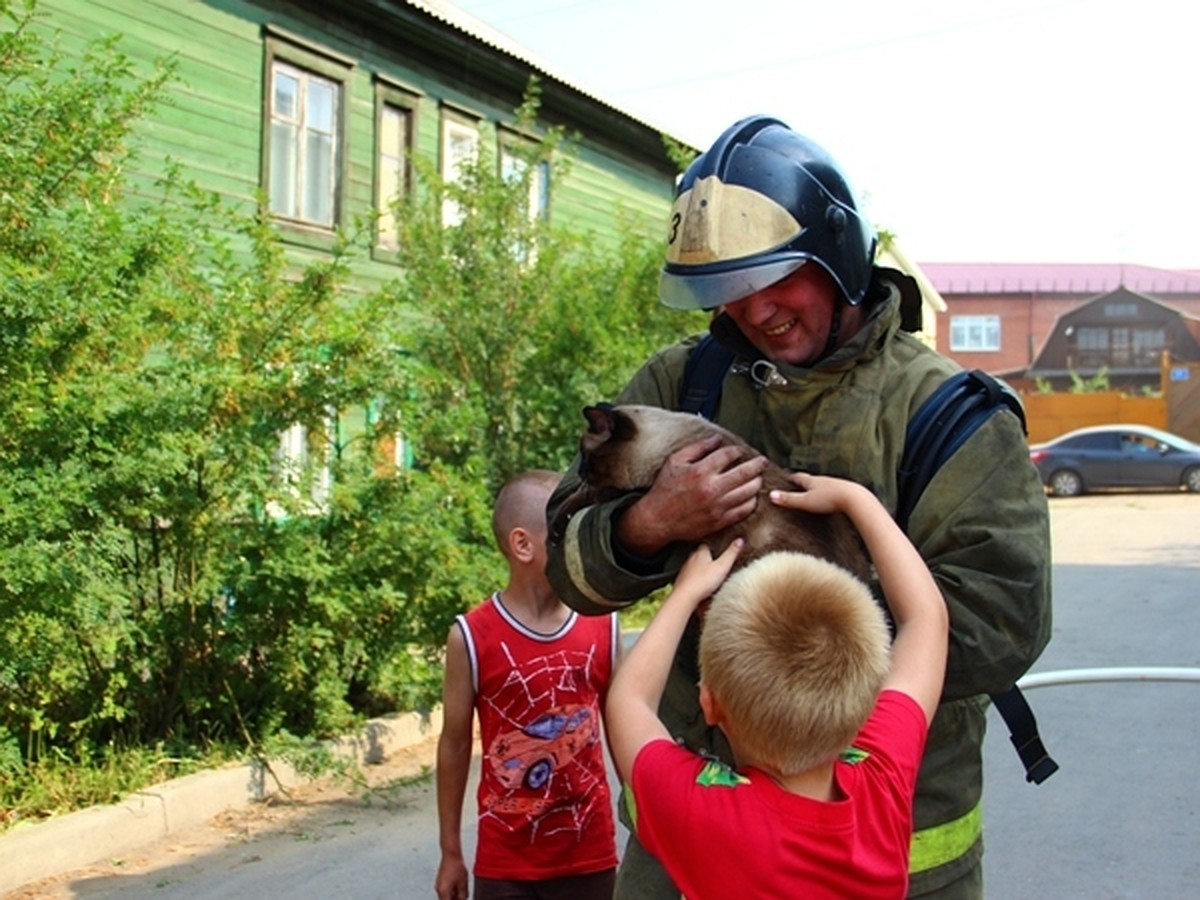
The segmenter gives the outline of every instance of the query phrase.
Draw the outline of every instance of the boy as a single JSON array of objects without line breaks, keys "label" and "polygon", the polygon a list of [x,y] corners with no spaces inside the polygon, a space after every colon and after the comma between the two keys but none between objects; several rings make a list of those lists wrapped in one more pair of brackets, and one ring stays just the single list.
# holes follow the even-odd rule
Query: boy
[{"label": "boy", "polygon": [[[607,708],[608,735],[616,767],[630,789],[630,810],[637,836],[688,898],[905,897],[913,794],[927,731],[941,692],[947,655],[948,616],[943,598],[921,557],[870,491],[847,480],[798,474],[798,492],[771,491],[771,502],[818,513],[843,512],[855,523],[872,558],[896,628],[889,656],[887,624],[866,586],[832,564],[799,554],[771,554],[744,568],[722,585],[742,547],[738,541],[715,559],[703,544],[689,557],[660,611],[638,640],[611,686]],[[715,590],[700,636],[700,703],[706,720],[726,733],[738,766],[736,771],[675,744],[656,714],[671,660],[688,619]]]},{"label": "boy", "polygon": [[478,839],[474,869],[476,898],[611,900],[617,862],[612,804],[604,765],[600,708],[620,650],[617,616],[583,617],[566,607],[553,592],[545,576],[546,503],[560,475],[536,469],[513,477],[500,491],[493,510],[492,531],[510,570],[506,587],[456,621],[448,636],[444,682],[444,726],[438,742],[437,783],[441,859],[434,887],[440,900],[464,900],[470,895],[461,839],[462,810],[473,745],[473,719],[478,714],[483,752],[478,796]]}]

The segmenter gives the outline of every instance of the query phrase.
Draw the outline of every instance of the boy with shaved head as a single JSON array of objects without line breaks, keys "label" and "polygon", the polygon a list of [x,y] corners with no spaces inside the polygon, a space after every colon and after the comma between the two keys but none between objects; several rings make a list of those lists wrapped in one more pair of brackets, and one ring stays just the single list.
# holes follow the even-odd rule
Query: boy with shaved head
[{"label": "boy with shaved head", "polygon": [[535,469],[515,476],[502,487],[493,508],[492,529],[509,571],[507,584],[475,609],[458,617],[447,638],[444,686],[444,724],[438,746],[437,781],[441,859],[434,887],[440,900],[465,900],[470,895],[461,839],[462,810],[473,745],[473,724],[478,715],[482,751],[478,803],[478,839],[474,869],[476,899],[611,900],[617,862],[612,805],[604,763],[600,712],[619,652],[620,638],[616,614],[585,618],[561,603],[545,576],[546,503],[560,475]]}]

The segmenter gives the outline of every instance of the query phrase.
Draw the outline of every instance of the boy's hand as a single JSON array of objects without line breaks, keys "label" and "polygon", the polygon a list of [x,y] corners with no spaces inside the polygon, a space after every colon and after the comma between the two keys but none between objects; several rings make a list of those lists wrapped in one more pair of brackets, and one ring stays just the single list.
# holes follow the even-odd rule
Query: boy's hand
[{"label": "boy's hand", "polygon": [[818,476],[802,472],[791,475],[791,480],[802,490],[792,492],[775,490],[770,493],[770,500],[778,506],[797,509],[819,514],[830,514],[840,512],[847,512],[857,495],[868,492],[860,485],[849,480],[827,476]]},{"label": "boy's hand", "polygon": [[702,543],[694,550],[682,566],[674,584],[672,595],[684,595],[696,604],[714,594],[729,574],[744,544],[744,539],[739,538],[734,541],[718,556],[714,559],[708,546]]}]

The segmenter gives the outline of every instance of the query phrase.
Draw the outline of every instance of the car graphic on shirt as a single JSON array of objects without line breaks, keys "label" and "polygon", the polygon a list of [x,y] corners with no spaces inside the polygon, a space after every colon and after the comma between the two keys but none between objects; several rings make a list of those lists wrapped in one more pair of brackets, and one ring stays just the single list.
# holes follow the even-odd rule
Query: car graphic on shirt
[{"label": "car graphic on shirt", "polygon": [[537,791],[545,786],[554,772],[572,759],[582,750],[599,739],[598,723],[589,706],[555,707],[522,728],[499,735],[492,743],[487,752],[493,772],[506,789],[512,790],[520,786]]}]

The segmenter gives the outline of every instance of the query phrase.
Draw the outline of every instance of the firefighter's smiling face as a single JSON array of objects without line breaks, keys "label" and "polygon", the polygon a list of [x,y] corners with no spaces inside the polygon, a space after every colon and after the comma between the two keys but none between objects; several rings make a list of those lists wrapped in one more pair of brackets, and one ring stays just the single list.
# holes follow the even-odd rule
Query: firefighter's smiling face
[{"label": "firefighter's smiling face", "polygon": [[[832,279],[820,264],[809,262],[785,278],[742,299],[726,305],[724,309],[748,340],[769,359],[798,366],[810,366],[819,360],[825,351],[836,303],[837,289]],[[846,324],[845,313],[856,314],[856,308],[843,308],[843,335]]]}]

